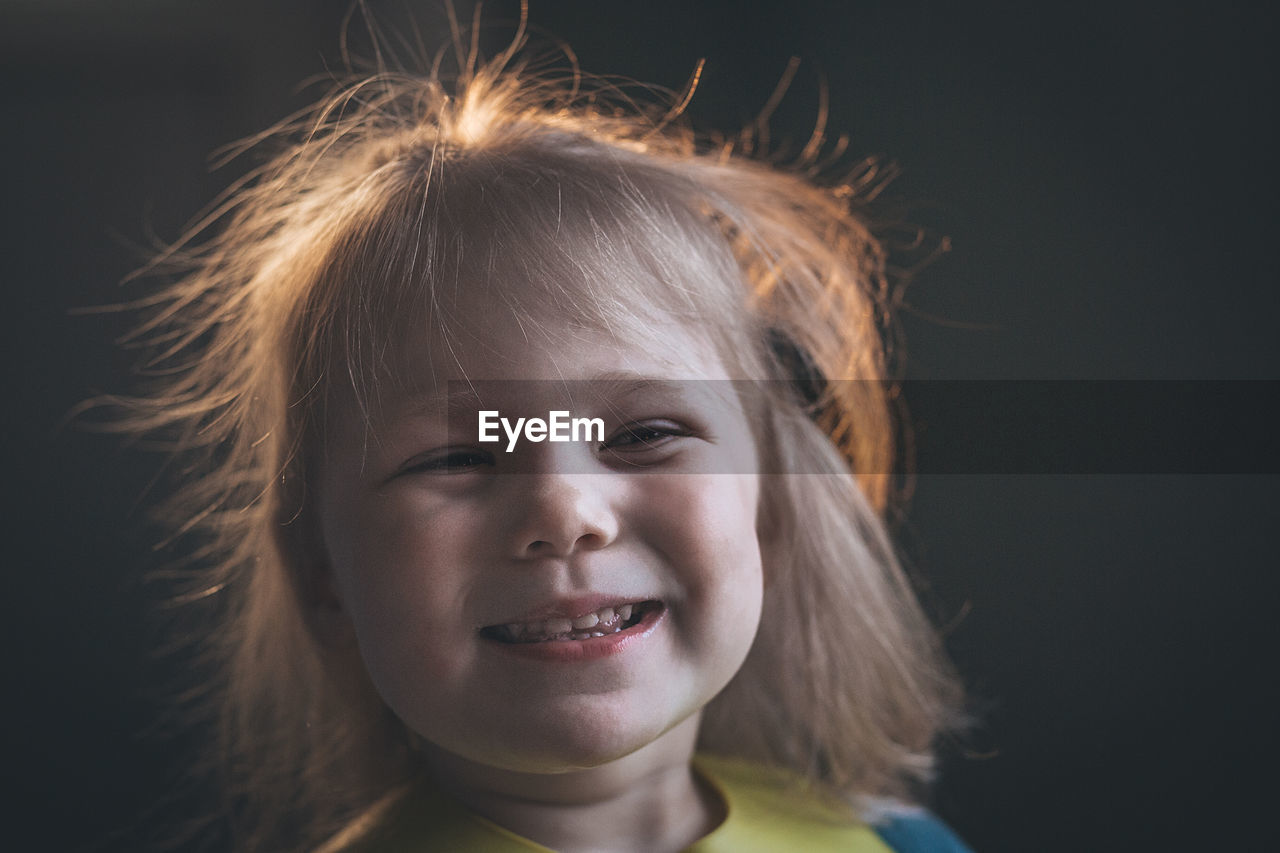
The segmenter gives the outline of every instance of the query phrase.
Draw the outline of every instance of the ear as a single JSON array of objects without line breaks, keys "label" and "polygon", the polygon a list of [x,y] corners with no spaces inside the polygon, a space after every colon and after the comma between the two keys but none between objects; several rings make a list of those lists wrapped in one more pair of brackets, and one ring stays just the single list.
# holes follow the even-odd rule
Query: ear
[{"label": "ear", "polygon": [[313,634],[322,647],[337,649],[349,649],[355,646],[355,635],[353,623],[333,580],[332,574],[326,566],[322,569],[312,570],[319,574],[312,583],[312,591],[308,601],[304,601],[304,611]]},{"label": "ear", "polygon": [[776,573],[773,569],[779,556],[783,549],[782,523],[779,514],[781,510],[778,490],[786,487],[778,475],[763,473],[758,475],[758,492],[756,522],[756,532],[762,563],[764,585],[767,589],[774,580]]},{"label": "ear", "polygon": [[321,647],[335,650],[352,648],[355,644],[355,631],[334,576],[329,558],[313,508],[305,506],[278,526],[276,540],[282,563],[291,580],[304,622]]}]

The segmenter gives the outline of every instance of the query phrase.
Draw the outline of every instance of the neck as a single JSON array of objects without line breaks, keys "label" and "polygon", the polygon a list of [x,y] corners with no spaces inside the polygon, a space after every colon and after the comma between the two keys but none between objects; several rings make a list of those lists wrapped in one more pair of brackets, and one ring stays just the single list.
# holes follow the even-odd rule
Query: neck
[{"label": "neck", "polygon": [[633,851],[680,851],[711,831],[723,819],[724,807],[718,796],[699,781],[690,766],[700,715],[692,716],[654,742],[622,758],[589,769],[550,774],[510,771],[482,765],[440,751],[431,755],[430,768],[437,783],[474,812],[522,836],[563,853],[586,851],[629,853]]}]

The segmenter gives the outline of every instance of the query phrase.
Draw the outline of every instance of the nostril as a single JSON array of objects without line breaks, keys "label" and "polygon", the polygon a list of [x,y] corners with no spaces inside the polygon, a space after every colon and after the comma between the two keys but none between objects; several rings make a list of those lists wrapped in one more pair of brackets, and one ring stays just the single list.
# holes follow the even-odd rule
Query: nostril
[{"label": "nostril", "polygon": [[534,540],[525,547],[523,555],[527,557],[566,557],[579,550],[595,550],[605,547],[610,541],[608,537],[589,532],[581,535],[571,542],[567,539],[562,543],[549,540]]},{"label": "nostril", "polygon": [[557,474],[539,477],[529,493],[522,493],[512,508],[512,543],[515,555],[525,558],[567,557],[578,550],[598,550],[607,546],[617,534],[618,521],[606,497],[600,493],[599,482],[580,483],[576,479]]},{"label": "nostril", "polygon": [[525,558],[540,559],[546,558],[561,559],[567,558],[576,550],[577,546],[548,540],[535,540],[525,548],[524,553]]}]

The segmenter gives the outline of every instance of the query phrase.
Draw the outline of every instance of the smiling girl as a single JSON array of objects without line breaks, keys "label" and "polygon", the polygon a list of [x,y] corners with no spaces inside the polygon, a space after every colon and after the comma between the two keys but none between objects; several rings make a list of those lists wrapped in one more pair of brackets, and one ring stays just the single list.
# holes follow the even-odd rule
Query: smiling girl
[{"label": "smiling girl", "polygon": [[[183,449],[203,455],[206,473],[175,499],[183,528],[204,531],[208,567],[190,593],[214,604],[219,624],[204,648],[216,668],[217,756],[236,850],[532,850],[963,849],[941,825],[910,805],[931,773],[931,744],[954,721],[957,690],[890,546],[882,521],[891,448],[880,329],[886,297],[885,260],[863,207],[877,180],[864,168],[828,187],[698,139],[671,121],[678,110],[644,108],[582,83],[563,89],[527,72],[514,57],[514,48],[490,64],[466,63],[455,81],[380,73],[339,92],[283,135],[293,140],[225,205],[221,232],[207,240],[146,322],[173,374],[135,415],[139,430],[178,429]],[[480,439],[481,412],[528,419],[560,411],[603,422],[603,439],[490,443]]]}]

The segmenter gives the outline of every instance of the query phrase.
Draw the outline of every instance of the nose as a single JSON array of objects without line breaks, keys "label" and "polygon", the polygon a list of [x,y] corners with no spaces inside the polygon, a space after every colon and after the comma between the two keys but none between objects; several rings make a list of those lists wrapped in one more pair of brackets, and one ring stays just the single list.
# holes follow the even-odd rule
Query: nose
[{"label": "nose", "polygon": [[515,556],[520,559],[567,558],[579,551],[604,549],[618,537],[619,522],[608,492],[608,475],[590,474],[541,473],[513,475],[524,482],[517,484],[513,504],[516,520],[511,542]]}]

